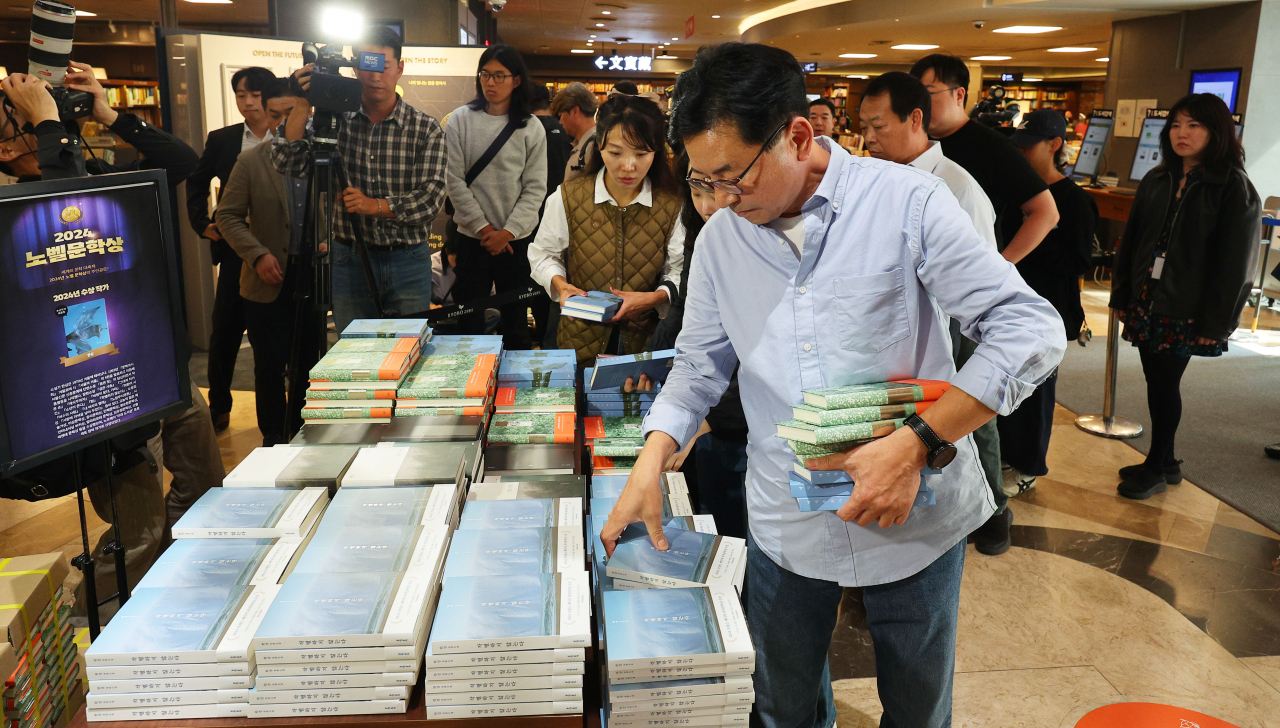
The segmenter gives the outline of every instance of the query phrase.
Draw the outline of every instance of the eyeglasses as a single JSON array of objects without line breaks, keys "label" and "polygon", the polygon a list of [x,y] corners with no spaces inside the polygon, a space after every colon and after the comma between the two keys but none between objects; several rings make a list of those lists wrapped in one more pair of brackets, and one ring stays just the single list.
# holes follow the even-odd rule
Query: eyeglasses
[{"label": "eyeglasses", "polygon": [[501,84],[514,76],[510,74],[496,73],[491,73],[485,70],[481,70],[478,74],[479,79],[483,82],[491,81]]},{"label": "eyeglasses", "polygon": [[696,178],[692,176],[692,171],[686,178],[686,182],[692,187],[701,191],[714,193],[715,189],[719,189],[733,195],[742,195],[742,190],[739,184],[746,176],[754,165],[769,147],[780,132],[791,124],[790,120],[781,126],[766,140],[761,149],[738,177],[726,180],[713,180],[709,178]]},{"label": "eyeglasses", "polygon": [[953,91],[956,89],[961,87],[957,86],[951,86],[945,88],[932,91],[928,92],[930,96],[940,93]]}]

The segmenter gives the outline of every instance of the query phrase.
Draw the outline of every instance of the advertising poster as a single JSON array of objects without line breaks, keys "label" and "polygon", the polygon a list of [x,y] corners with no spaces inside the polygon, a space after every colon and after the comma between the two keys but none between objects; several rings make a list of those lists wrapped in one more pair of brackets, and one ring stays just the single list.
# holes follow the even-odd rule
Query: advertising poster
[{"label": "advertising poster", "polygon": [[12,460],[20,460],[133,420],[181,401],[171,311],[169,262],[164,252],[156,185],[145,182],[71,193],[44,194],[0,200],[0,239],[7,241],[0,256],[0,339],[5,345],[0,362],[0,383]]}]

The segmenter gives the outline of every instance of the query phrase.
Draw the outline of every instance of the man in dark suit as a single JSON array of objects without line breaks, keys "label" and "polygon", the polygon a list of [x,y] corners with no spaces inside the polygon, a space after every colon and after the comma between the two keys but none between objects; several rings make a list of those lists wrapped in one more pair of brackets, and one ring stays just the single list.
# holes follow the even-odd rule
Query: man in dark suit
[{"label": "man in dark suit", "polygon": [[187,179],[187,204],[190,223],[198,235],[210,240],[213,263],[219,267],[208,356],[209,406],[215,429],[219,432],[228,426],[232,407],[231,382],[241,341],[246,329],[243,301],[239,292],[241,259],[226,242],[211,214],[208,203],[211,180],[217,176],[221,188],[225,188],[238,155],[270,139],[273,132],[261,98],[262,91],[275,80],[274,74],[266,68],[251,67],[241,69],[231,76],[237,107],[245,121],[209,133],[197,170]]}]

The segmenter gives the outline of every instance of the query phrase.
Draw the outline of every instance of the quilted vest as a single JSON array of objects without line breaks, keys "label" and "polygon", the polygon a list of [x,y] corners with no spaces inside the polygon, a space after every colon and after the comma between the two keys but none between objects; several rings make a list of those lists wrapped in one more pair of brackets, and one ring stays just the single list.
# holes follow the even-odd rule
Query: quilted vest
[{"label": "quilted vest", "polygon": [[[610,287],[626,291],[652,292],[658,287],[666,257],[667,241],[678,218],[682,202],[676,195],[654,191],[652,208],[635,203],[621,209],[610,202],[594,203],[595,174],[565,182],[561,187],[569,233],[567,256],[567,280],[585,291],[609,291]],[[614,324],[593,322],[567,316],[560,319],[557,340],[559,347],[575,349],[579,365],[591,364],[607,346]],[[656,311],[651,311],[640,320],[621,322],[621,338],[627,354],[642,352],[659,319]]]}]

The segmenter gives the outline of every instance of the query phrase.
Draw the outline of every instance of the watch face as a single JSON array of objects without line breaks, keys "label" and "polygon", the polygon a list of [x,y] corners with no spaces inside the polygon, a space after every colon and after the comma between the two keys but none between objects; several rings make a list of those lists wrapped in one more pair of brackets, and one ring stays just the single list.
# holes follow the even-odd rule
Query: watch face
[{"label": "watch face", "polygon": [[929,458],[929,465],[933,470],[942,469],[953,461],[956,456],[958,451],[954,444],[946,443]]}]

